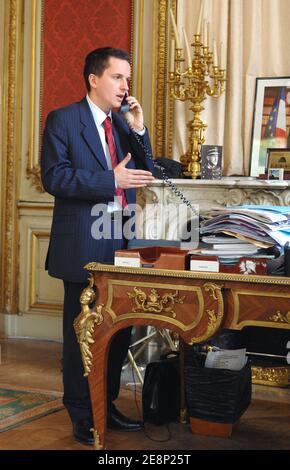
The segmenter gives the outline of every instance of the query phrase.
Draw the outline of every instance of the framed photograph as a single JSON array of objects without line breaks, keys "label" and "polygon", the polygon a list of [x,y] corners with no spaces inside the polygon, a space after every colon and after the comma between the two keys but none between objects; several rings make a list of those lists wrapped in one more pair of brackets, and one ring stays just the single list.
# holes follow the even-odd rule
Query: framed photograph
[{"label": "framed photograph", "polygon": [[290,139],[289,135],[290,121],[290,77],[277,77],[275,78],[256,78],[256,84],[255,103],[254,108],[251,147],[250,164],[250,176],[257,176],[266,172],[267,149],[271,148],[278,149],[285,149],[290,148]]},{"label": "framed photograph", "polygon": [[284,176],[284,169],[278,168],[268,168],[267,172],[269,181],[270,180],[283,180]]},{"label": "framed photograph", "polygon": [[270,149],[267,149],[266,168],[266,172],[269,168],[281,168],[288,172],[290,172],[290,148],[284,149],[268,148]]},{"label": "framed photograph", "polygon": [[202,145],[201,150],[201,179],[220,179],[222,171],[222,146],[212,145]]}]

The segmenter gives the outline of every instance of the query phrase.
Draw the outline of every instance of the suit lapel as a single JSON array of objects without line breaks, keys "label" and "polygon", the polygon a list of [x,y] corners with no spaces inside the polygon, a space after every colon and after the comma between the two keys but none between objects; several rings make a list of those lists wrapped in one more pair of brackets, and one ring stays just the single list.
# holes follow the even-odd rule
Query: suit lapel
[{"label": "suit lapel", "polygon": [[94,156],[106,171],[108,168],[106,159],[101,142],[91,111],[87,102],[86,97],[79,103],[80,109],[80,119],[83,125],[82,135],[84,139],[87,143],[91,150]]}]

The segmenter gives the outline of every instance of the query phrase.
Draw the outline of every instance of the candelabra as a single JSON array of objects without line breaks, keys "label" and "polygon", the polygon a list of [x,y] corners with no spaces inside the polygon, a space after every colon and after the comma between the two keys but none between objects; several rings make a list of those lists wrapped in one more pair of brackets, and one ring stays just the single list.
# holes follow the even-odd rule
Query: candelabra
[{"label": "candelabra", "polygon": [[182,64],[184,61],[182,54],[183,49],[180,46],[175,48],[174,62],[174,70],[169,72],[169,78],[170,96],[177,100],[184,101],[190,100],[191,104],[190,110],[193,112],[193,119],[186,124],[189,131],[189,147],[186,153],[179,158],[183,166],[185,175],[190,176],[194,179],[200,177],[201,167],[200,160],[201,146],[205,141],[205,132],[207,127],[207,123],[201,119],[200,115],[204,108],[202,103],[206,100],[207,96],[218,97],[225,91],[226,70],[223,66],[223,62],[219,67],[217,60],[216,46],[214,41],[213,53],[211,52],[208,45],[203,45],[201,41],[201,34],[195,34],[193,43],[191,45],[194,49],[192,60],[187,40],[186,42],[188,66],[182,73]]}]

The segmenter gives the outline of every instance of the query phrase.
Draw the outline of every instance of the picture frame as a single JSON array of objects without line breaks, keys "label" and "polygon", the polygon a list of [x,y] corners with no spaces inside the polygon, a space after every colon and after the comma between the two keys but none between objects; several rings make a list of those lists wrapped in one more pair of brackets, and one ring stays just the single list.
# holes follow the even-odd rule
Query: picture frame
[{"label": "picture frame", "polygon": [[220,179],[222,174],[222,151],[223,147],[219,145],[202,145],[201,150],[201,179]]},{"label": "picture frame", "polygon": [[268,168],[267,172],[268,180],[278,180],[280,181],[284,179],[284,169],[280,168]]},{"label": "picture frame", "polygon": [[267,172],[269,168],[279,168],[284,169],[286,172],[290,172],[290,148],[283,149],[279,148],[268,148],[267,150],[266,167],[266,172]]},{"label": "picture frame", "polygon": [[255,102],[254,106],[250,158],[250,176],[256,177],[266,172],[267,158],[267,148],[280,148],[287,149],[290,145],[289,126],[290,128],[290,77],[264,77],[256,79]]}]

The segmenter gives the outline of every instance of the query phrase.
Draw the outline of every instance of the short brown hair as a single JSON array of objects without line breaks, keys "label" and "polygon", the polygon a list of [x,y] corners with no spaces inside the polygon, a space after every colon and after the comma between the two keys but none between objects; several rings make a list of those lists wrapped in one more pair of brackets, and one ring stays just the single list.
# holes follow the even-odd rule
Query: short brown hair
[{"label": "short brown hair", "polygon": [[129,54],[125,51],[121,49],[115,48],[108,46],[109,47],[98,48],[92,51],[86,56],[84,65],[83,74],[86,85],[87,90],[90,91],[90,84],[88,78],[90,74],[94,74],[100,77],[108,66],[109,58],[112,57],[118,58],[122,60],[126,60],[130,65],[130,58]]}]

